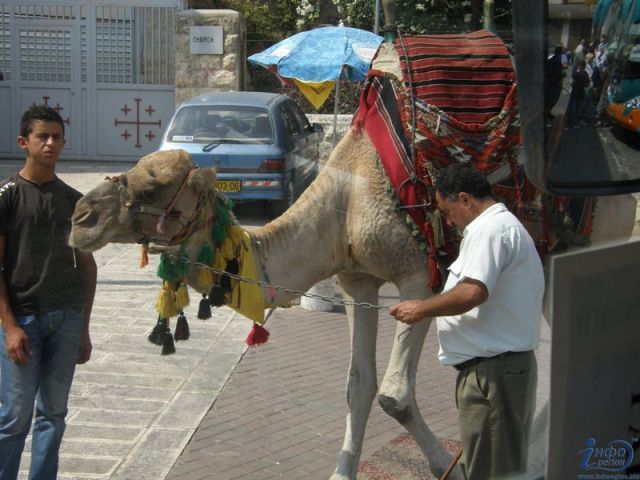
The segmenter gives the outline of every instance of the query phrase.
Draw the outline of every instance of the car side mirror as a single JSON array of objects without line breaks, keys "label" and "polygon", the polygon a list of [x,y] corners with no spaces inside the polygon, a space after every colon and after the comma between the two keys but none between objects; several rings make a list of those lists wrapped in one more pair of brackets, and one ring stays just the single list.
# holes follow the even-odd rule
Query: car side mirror
[{"label": "car side mirror", "polygon": [[323,133],[324,130],[322,125],[318,123],[313,123],[312,127],[314,133]]}]

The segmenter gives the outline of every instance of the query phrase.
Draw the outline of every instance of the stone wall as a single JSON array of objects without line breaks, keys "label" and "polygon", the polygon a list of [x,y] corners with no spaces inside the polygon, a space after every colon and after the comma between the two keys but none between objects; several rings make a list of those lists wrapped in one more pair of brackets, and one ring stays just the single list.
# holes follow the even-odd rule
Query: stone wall
[{"label": "stone wall", "polygon": [[[175,100],[177,105],[192,97],[211,91],[238,91],[245,90],[246,27],[244,17],[238,12],[231,10],[184,10],[176,13],[175,20],[175,43],[176,47],[175,62]],[[223,26],[223,54],[191,54],[189,31],[191,26]]]}]

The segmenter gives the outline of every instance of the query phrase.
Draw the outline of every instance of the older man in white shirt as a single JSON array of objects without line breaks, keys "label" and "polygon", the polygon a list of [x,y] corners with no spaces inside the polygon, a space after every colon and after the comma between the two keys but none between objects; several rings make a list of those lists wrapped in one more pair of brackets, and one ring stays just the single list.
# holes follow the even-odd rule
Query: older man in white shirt
[{"label": "older man in white shirt", "polygon": [[425,300],[409,300],[392,307],[391,314],[400,321],[411,324],[428,317],[436,317],[440,345],[439,358],[444,365],[451,365],[458,371],[456,397],[463,450],[462,468],[467,478],[474,480],[489,479],[524,471],[526,467],[528,437],[535,407],[535,394],[537,382],[537,367],[533,350],[537,347],[544,289],[544,277],[541,262],[532,239],[518,219],[492,197],[489,183],[480,172],[465,164],[456,164],[441,170],[436,176],[436,198],[440,209],[451,223],[464,233],[459,255],[449,268],[449,274],[443,293]]}]

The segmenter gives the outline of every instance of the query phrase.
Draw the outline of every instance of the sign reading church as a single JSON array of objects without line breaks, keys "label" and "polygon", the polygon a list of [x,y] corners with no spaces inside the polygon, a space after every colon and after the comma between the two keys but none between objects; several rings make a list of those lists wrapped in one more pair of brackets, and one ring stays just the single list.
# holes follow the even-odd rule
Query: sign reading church
[{"label": "sign reading church", "polygon": [[223,26],[191,26],[189,31],[190,35],[190,54],[223,54]]}]

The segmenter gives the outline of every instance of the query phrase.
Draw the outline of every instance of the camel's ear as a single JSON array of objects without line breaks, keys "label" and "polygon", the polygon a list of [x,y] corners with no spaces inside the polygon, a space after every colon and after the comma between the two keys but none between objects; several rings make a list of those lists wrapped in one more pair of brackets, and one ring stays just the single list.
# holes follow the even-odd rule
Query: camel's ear
[{"label": "camel's ear", "polygon": [[211,168],[198,168],[190,174],[187,185],[189,187],[197,189],[199,191],[205,191],[211,189],[215,187],[216,178],[216,174],[215,169]]}]

